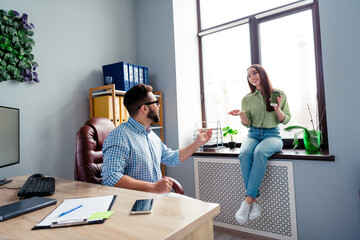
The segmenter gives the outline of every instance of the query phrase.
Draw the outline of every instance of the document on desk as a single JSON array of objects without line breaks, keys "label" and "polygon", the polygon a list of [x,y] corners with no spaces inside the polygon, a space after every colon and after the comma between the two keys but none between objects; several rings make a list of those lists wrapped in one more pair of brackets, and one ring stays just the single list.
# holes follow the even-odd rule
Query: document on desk
[{"label": "document on desk", "polygon": [[[32,230],[48,228],[61,227],[88,224],[103,223],[106,218],[110,216],[109,212],[115,199],[116,199],[116,195],[109,195],[105,196],[82,198],[74,198],[65,200],[54,210],[46,217],[33,228]],[[97,218],[92,217],[97,215]]]}]

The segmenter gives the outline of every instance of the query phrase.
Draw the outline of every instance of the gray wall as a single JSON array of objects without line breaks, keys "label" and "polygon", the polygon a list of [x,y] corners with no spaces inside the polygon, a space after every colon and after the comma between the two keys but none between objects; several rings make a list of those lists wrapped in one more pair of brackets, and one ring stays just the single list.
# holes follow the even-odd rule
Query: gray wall
[{"label": "gray wall", "polygon": [[[29,14],[30,21],[36,25],[35,38],[36,43],[35,52],[36,61],[40,64],[39,72],[41,84],[20,84],[10,81],[0,83],[0,105],[21,108],[21,163],[4,169],[0,169],[0,177],[9,177],[29,173],[38,172],[72,179],[75,138],[76,131],[88,117],[88,88],[101,85],[101,65],[119,60],[126,60],[150,67],[150,82],[155,88],[164,92],[165,106],[165,138],[168,145],[173,148],[184,145],[191,140],[182,138],[179,121],[198,120],[191,112],[179,112],[179,89],[183,89],[182,83],[187,84],[183,79],[176,79],[179,70],[176,56],[178,36],[173,24],[178,27],[178,18],[174,21],[173,6],[179,6],[179,1],[158,0],[114,1],[86,0],[67,1],[43,0],[1,0],[2,9],[15,9]],[[357,124],[360,117],[357,94],[360,87],[356,70],[360,64],[360,49],[357,45],[360,34],[359,21],[360,2],[356,0],[319,0],[320,12],[329,141],[331,154],[335,155],[335,162],[301,161],[294,161],[294,172],[298,233],[299,239],[309,240],[316,239],[360,239],[360,208],[359,201],[360,179],[360,164],[357,152],[360,129]],[[195,197],[193,167],[193,157],[182,165],[167,172],[180,181],[185,188],[185,194]],[[193,13],[193,9],[189,9],[189,14]]]},{"label": "gray wall", "polygon": [[37,84],[33,83],[20,83],[13,81],[0,82],[0,105],[20,108],[21,148],[21,163],[16,165],[0,169],[0,177],[8,177],[39,172],[49,175],[73,179],[73,172],[76,132],[89,117],[88,88],[102,85],[102,65],[122,60],[136,62],[135,3],[130,0],[64,0],[60,1],[52,0],[1,0],[1,9],[8,10],[13,9],[21,13],[25,12],[29,15],[29,19],[36,27],[34,36],[35,44],[33,52],[35,56],[35,61],[39,63],[38,73],[41,82]]},{"label": "gray wall", "polygon": [[360,64],[360,49],[357,42],[360,37],[360,29],[358,25],[360,18],[359,12],[360,8],[360,2],[356,0],[339,1],[333,0],[322,0],[319,2],[324,72],[330,152],[335,156],[335,162],[331,163],[296,161],[294,166],[295,174],[295,188],[299,235],[300,239],[360,239],[360,210],[359,199],[360,181],[359,156],[358,152],[359,146],[358,138],[360,134],[358,124],[360,116],[358,94],[360,87],[357,71]]},{"label": "gray wall", "polygon": [[176,149],[179,144],[178,139],[178,122],[177,118],[176,85],[174,40],[174,34],[172,7],[172,1],[166,0],[136,0],[136,20],[137,47],[138,53],[137,57],[140,65],[149,66],[149,84],[153,86],[154,90],[158,90],[162,91],[164,104],[163,105],[163,118],[165,130],[164,133],[164,139],[169,147]]}]

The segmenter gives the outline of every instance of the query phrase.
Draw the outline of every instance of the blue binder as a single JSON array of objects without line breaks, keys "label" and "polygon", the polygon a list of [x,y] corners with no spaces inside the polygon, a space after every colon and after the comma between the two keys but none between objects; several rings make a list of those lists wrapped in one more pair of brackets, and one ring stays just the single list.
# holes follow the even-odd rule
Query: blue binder
[{"label": "blue binder", "polygon": [[144,84],[148,85],[149,84],[148,77],[148,68],[147,67],[143,67],[144,75]]},{"label": "blue binder", "polygon": [[120,62],[111,64],[107,65],[102,65],[104,81],[104,85],[109,84],[105,82],[105,78],[108,77],[112,77],[112,83],[115,84],[115,89],[125,91],[129,90],[129,80],[128,67],[128,63],[124,62]]},{"label": "blue binder", "polygon": [[139,84],[139,66],[134,64],[134,86],[138,84]]},{"label": "blue binder", "polygon": [[140,84],[144,84],[144,68],[141,66],[139,66],[139,82]]},{"label": "blue binder", "polygon": [[128,70],[129,78],[129,88],[131,89],[134,85],[134,65],[130,63],[128,64],[129,68],[129,72]]}]

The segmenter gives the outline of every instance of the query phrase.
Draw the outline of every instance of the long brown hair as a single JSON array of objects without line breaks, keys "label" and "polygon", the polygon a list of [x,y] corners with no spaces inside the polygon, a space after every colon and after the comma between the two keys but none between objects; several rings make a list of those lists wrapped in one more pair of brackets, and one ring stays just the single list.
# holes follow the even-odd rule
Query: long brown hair
[{"label": "long brown hair", "polygon": [[[269,100],[271,93],[273,90],[273,88],[270,80],[265,70],[261,65],[257,64],[252,64],[247,70],[247,71],[251,68],[252,68],[256,69],[259,74],[260,78],[261,92],[263,97],[266,104],[266,110],[269,112],[274,111],[274,109],[271,105],[270,107],[270,100]],[[249,87],[252,93],[253,92],[254,92],[256,88],[256,87],[251,84],[248,77],[247,78]]]}]

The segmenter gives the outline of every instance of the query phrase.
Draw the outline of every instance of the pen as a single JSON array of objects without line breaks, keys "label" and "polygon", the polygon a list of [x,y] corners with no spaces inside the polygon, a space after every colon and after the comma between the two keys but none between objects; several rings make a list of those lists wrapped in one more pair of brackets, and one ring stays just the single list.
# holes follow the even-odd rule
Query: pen
[{"label": "pen", "polygon": [[80,205],[67,211],[62,213],[57,217],[59,217],[63,216],[79,208],[83,206],[84,205]]}]

